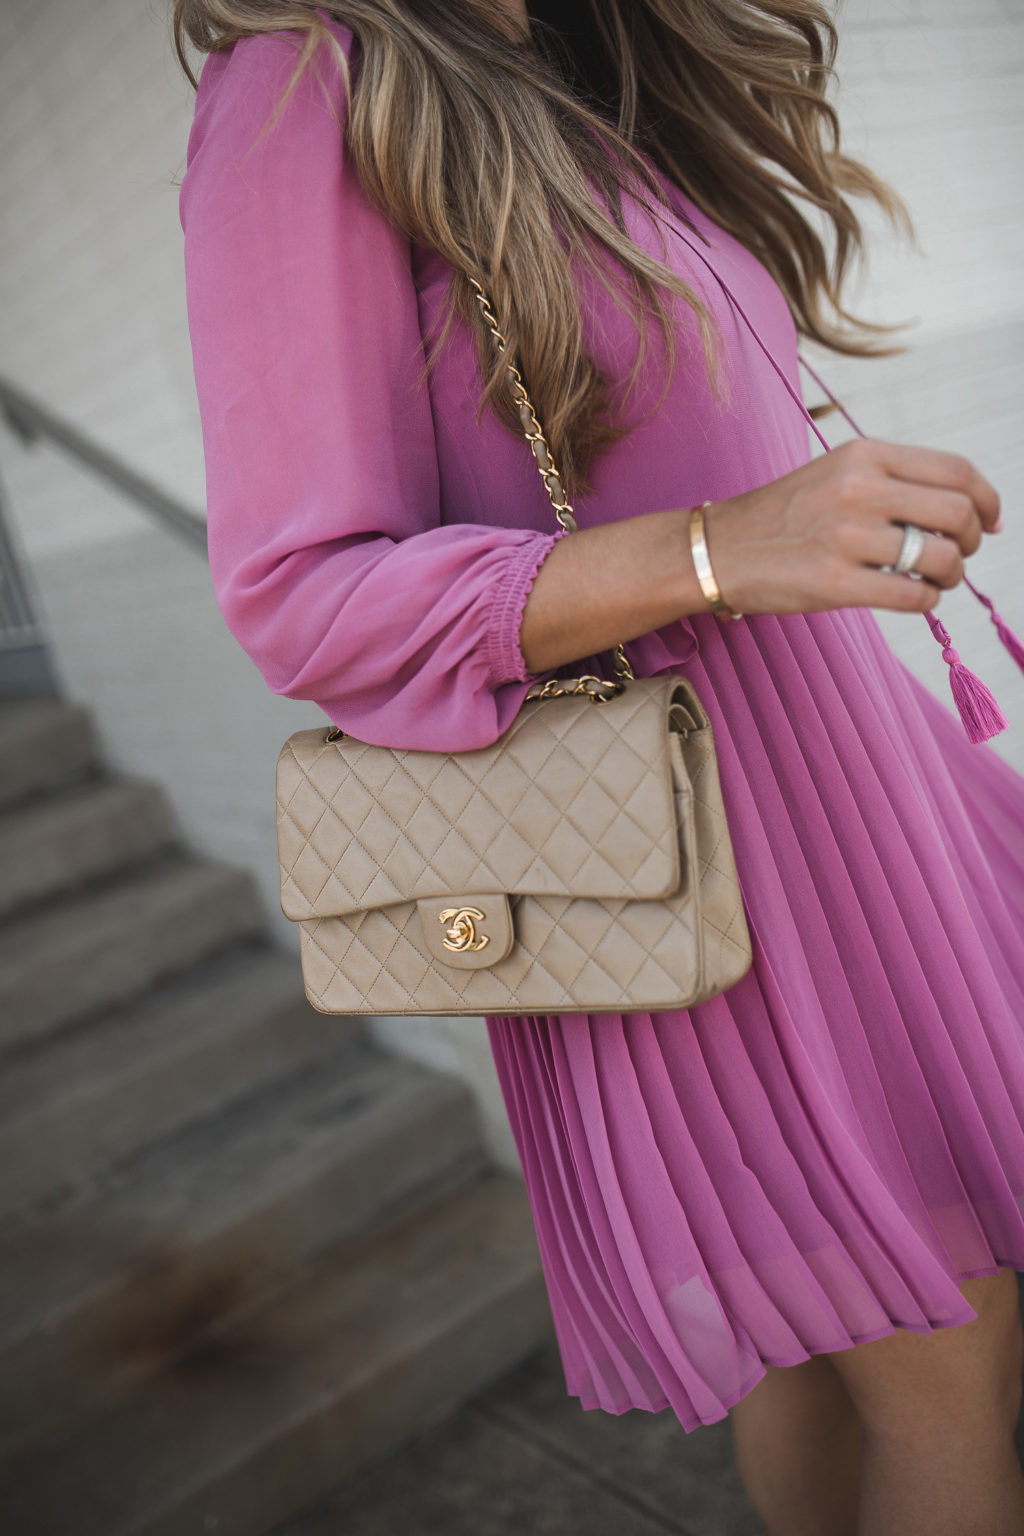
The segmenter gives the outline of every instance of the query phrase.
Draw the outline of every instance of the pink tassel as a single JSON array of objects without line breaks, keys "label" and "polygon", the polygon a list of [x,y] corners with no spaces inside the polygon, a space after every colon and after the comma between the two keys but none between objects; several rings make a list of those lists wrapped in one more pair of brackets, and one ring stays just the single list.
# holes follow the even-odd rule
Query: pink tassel
[{"label": "pink tassel", "polygon": [[[1008,722],[990,690],[960,659],[945,628],[931,611],[925,615],[936,637],[944,645],[943,656],[950,668],[950,680],[954,699],[970,740],[977,745],[1007,728]],[[1001,642],[1024,672],[1024,643],[1008,626],[989,599],[964,576],[965,583],[975,596],[988,608]],[[860,437],[866,435],[851,415],[802,355],[798,360]],[[811,427],[824,444],[824,439],[808,414]]]},{"label": "pink tassel", "polygon": [[990,739],[1008,727],[1008,721],[990,690],[961,660],[958,652],[953,648],[951,637],[943,624],[932,611],[925,615],[935,637],[943,646],[943,658],[948,664],[953,698],[971,744],[979,744]]},{"label": "pink tassel", "polygon": [[1001,642],[1019,667],[1024,671],[1024,643],[1009,627],[995,608],[992,600],[982,593],[965,577],[965,583],[979,601],[987,607]]}]

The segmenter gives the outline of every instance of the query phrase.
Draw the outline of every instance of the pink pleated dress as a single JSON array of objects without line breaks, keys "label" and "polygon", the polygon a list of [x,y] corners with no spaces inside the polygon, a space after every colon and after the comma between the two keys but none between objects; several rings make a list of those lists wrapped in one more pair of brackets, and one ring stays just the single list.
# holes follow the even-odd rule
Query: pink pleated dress
[{"label": "pink pleated dress", "polygon": [[[755,960],[739,985],[688,1012],[487,1019],[487,1028],[533,1212],[568,1389],[587,1410],[672,1409],[686,1430],[721,1419],[773,1366],[788,1365],[904,1329],[927,1333],[976,1316],[958,1288],[964,1278],[1024,1267],[1024,782],[988,745],[970,745],[958,718],[895,657],[867,609],[720,622],[709,614],[663,627],[627,647],[638,674],[678,671],[690,677],[711,718]],[[534,576],[557,536],[528,448],[488,413],[477,423],[480,375],[470,334],[458,325],[423,383],[450,269],[436,254],[413,245],[364,197],[328,101],[308,74],[265,141],[256,140],[294,65],[297,38],[281,33],[242,40],[204,63],[181,194],[189,320],[205,449],[213,578],[225,619],[275,692],[315,701],[349,732],[373,743],[448,751],[493,742],[514,716],[531,681],[518,646],[521,617]],[[712,398],[693,318],[678,306],[679,366],[661,404],[657,354],[628,410],[635,429],[596,464],[594,491],[576,505],[581,526],[736,495],[791,471],[811,456],[792,315],[766,268],[666,181],[669,207],[626,204],[632,236],[696,285],[724,335],[729,399]],[[581,279],[590,346],[615,378],[628,367],[636,337],[599,285]],[[344,90],[327,67],[334,108],[344,123]]]}]

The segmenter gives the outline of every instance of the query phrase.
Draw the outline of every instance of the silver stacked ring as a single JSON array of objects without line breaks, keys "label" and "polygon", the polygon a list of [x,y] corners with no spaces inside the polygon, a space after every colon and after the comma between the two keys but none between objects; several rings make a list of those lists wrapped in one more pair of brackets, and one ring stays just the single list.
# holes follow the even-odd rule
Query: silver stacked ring
[{"label": "silver stacked ring", "polygon": [[918,525],[908,524],[904,526],[902,543],[898,557],[891,569],[899,575],[911,573],[924,548],[926,535]]}]

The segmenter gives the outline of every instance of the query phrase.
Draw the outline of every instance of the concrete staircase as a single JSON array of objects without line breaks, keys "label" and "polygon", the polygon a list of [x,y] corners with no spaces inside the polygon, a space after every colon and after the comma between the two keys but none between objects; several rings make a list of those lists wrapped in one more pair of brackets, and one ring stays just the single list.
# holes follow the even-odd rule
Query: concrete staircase
[{"label": "concrete staircase", "polygon": [[318,1015],[304,1002],[297,961],[270,947],[254,886],[247,876],[184,851],[159,787],[115,778],[101,769],[88,715],[65,702],[31,701],[0,705],[0,1529],[4,1536],[164,1536],[199,1532],[260,1536],[364,1462],[440,1418],[550,1335],[550,1315],[523,1186],[488,1166],[471,1098],[460,1083],[375,1050],[357,1022]]}]

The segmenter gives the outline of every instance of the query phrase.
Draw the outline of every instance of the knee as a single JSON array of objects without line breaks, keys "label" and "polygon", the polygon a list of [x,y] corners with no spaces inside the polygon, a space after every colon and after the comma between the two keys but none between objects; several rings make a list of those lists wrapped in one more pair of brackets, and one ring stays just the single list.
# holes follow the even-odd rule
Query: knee
[{"label": "knee", "polygon": [[1004,1270],[997,1276],[963,1282],[962,1291],[979,1315],[968,1323],[920,1334],[901,1329],[884,1338],[829,1355],[844,1382],[868,1434],[893,1439],[972,1438],[1013,1433],[1021,1410],[1024,1343],[1015,1271]]}]

